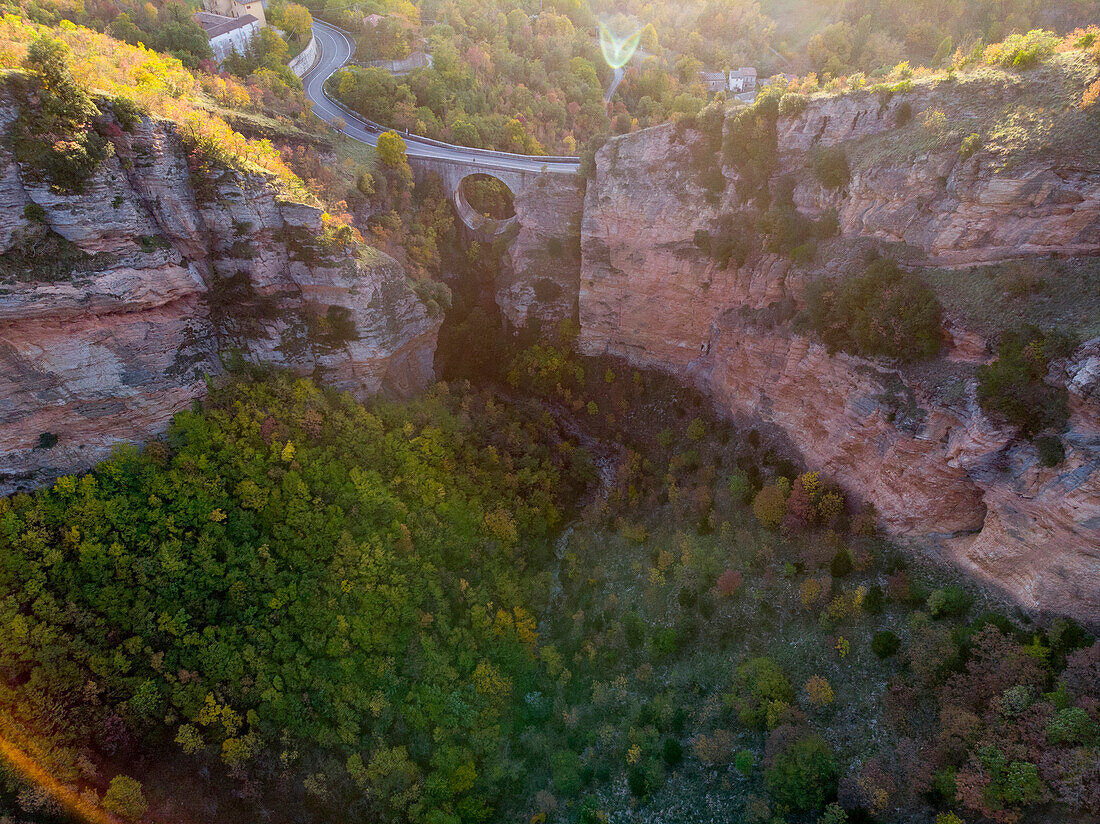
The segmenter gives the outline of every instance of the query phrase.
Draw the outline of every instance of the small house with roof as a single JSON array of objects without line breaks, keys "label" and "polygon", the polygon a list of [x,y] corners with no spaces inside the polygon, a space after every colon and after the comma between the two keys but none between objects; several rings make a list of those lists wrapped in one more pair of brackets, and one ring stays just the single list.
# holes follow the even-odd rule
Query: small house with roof
[{"label": "small house with roof", "polygon": [[708,92],[714,92],[721,91],[726,89],[726,76],[724,72],[718,72],[700,71],[698,74],[699,82],[706,88]]},{"label": "small house with roof", "polygon": [[238,18],[251,14],[258,22],[261,28],[267,26],[263,0],[202,0],[202,10],[209,13],[225,17]]}]

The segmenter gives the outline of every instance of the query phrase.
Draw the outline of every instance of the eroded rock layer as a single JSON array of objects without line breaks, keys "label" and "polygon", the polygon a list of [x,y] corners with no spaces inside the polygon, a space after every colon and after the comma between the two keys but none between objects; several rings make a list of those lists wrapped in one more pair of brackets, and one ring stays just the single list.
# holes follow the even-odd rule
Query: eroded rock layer
[{"label": "eroded rock layer", "polygon": [[[1100,610],[1100,338],[1085,342],[1070,359],[1053,364],[1049,380],[1068,386],[1072,413],[1063,464],[1043,468],[1034,445],[983,416],[975,400],[974,364],[990,359],[990,342],[949,315],[941,374],[894,367],[842,354],[830,356],[821,345],[792,331],[790,323],[811,276],[853,270],[868,246],[895,253],[913,265],[967,266],[1026,256],[1100,254],[1100,172],[1094,163],[1053,153],[1036,153],[1010,165],[986,154],[965,159],[954,144],[896,158],[876,140],[898,128],[899,119],[927,117],[934,98],[919,91],[890,101],[868,94],[810,101],[802,112],[777,122],[778,161],[773,180],[785,180],[800,213],[813,218],[835,209],[840,235],[823,246],[813,266],[794,267],[789,258],[757,248],[740,264],[718,265],[705,240],[723,222],[744,221],[751,232],[757,216],[737,194],[736,164],[721,168],[727,184],[721,195],[704,190],[696,168],[699,135],[665,126],[611,140],[597,155],[595,178],[588,183],[582,226],[582,263],[579,295],[580,347],[588,354],[610,354],[674,373],[708,391],[726,413],[781,426],[813,468],[820,468],[861,498],[874,503],[888,532],[914,540],[1000,587],[1028,608],[1068,614],[1096,624]],[[809,171],[812,149],[842,143],[854,160],[847,185],[826,190]],[[950,110],[952,91],[940,91],[935,103]]]},{"label": "eroded rock layer", "polygon": [[[0,147],[0,252],[7,262],[0,284],[0,494],[31,487],[64,473],[87,469],[122,442],[143,440],[164,429],[172,415],[203,395],[207,378],[223,371],[229,358],[284,367],[364,396],[380,392],[408,396],[430,381],[439,318],[430,318],[396,261],[372,249],[359,253],[324,242],[320,208],[282,198],[272,180],[263,175],[193,164],[171,124],[147,120],[113,140],[115,150],[79,194],[58,193]],[[4,132],[17,112],[11,104],[0,107]]]}]

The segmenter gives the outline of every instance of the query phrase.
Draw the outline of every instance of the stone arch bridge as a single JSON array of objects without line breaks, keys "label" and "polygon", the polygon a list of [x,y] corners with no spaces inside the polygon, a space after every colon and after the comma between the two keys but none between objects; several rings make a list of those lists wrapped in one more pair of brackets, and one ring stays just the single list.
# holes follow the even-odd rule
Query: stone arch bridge
[{"label": "stone arch bridge", "polygon": [[[477,213],[464,198],[460,184],[463,179],[474,174],[485,174],[497,178],[509,188],[517,201],[539,176],[546,174],[577,178],[581,161],[576,157],[525,155],[454,145],[404,132],[408,160],[416,173],[436,172],[442,177],[458,216],[469,228],[492,235],[503,233],[512,221],[493,221]],[[315,19],[313,29],[318,51],[317,63],[303,77],[304,90],[313,105],[314,113],[349,137],[372,146],[377,145],[378,137],[389,128],[365,119],[329,96],[324,87],[328,78],[349,61],[354,53],[354,45],[348,33]]]},{"label": "stone arch bridge", "polygon": [[422,176],[432,173],[439,175],[457,215],[464,225],[482,239],[490,240],[501,235],[518,222],[518,214],[506,219],[494,219],[478,212],[467,200],[462,183],[469,178],[481,175],[489,176],[503,183],[510,191],[517,207],[547,185],[547,176],[554,174],[548,168],[536,171],[520,169],[501,168],[490,163],[474,163],[444,159],[410,156],[409,161],[415,175]]},{"label": "stone arch bridge", "polygon": [[[509,326],[526,327],[533,318],[544,324],[575,316],[580,267],[580,220],[585,188],[578,157],[530,156],[454,145],[404,133],[408,159],[415,175],[440,174],[459,220],[481,238],[493,239],[507,232],[510,236],[496,287],[496,300]],[[388,127],[366,120],[327,95],[324,82],[351,59],[355,50],[350,35],[315,18],[313,32],[318,51],[317,63],[302,77],[305,94],[312,103],[314,113],[347,136],[373,147]],[[467,176],[484,173],[500,180],[513,194],[515,216],[503,222],[480,215],[466,200],[460,184]]]}]

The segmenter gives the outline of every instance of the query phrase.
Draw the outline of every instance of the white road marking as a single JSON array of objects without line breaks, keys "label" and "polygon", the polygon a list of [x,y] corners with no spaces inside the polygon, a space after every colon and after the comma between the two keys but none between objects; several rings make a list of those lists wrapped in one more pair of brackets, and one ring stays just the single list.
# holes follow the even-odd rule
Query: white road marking
[{"label": "white road marking", "polygon": [[[340,132],[370,146],[377,146],[377,132],[360,119],[342,110],[329,99],[323,88],[326,80],[350,60],[354,52],[354,45],[346,35],[328,24],[315,20],[313,29],[321,53],[316,65],[303,77],[304,91],[313,104],[314,112],[328,123],[339,117],[345,121],[345,127]],[[461,164],[509,170],[538,172],[544,169],[551,172],[574,174],[579,172],[580,160],[550,159],[538,156],[510,155],[503,153],[481,154],[470,152],[469,147],[458,147],[445,144],[441,146],[421,141],[414,135],[404,135],[408,156],[449,161]]]}]

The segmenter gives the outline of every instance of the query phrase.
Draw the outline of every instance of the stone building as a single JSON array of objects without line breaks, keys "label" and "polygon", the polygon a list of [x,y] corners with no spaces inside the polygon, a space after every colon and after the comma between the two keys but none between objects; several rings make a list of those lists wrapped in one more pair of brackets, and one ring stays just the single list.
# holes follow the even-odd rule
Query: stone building
[{"label": "stone building", "polygon": [[725,90],[726,86],[726,77],[724,72],[716,72],[700,71],[698,74],[699,82],[710,92],[715,92]]}]

